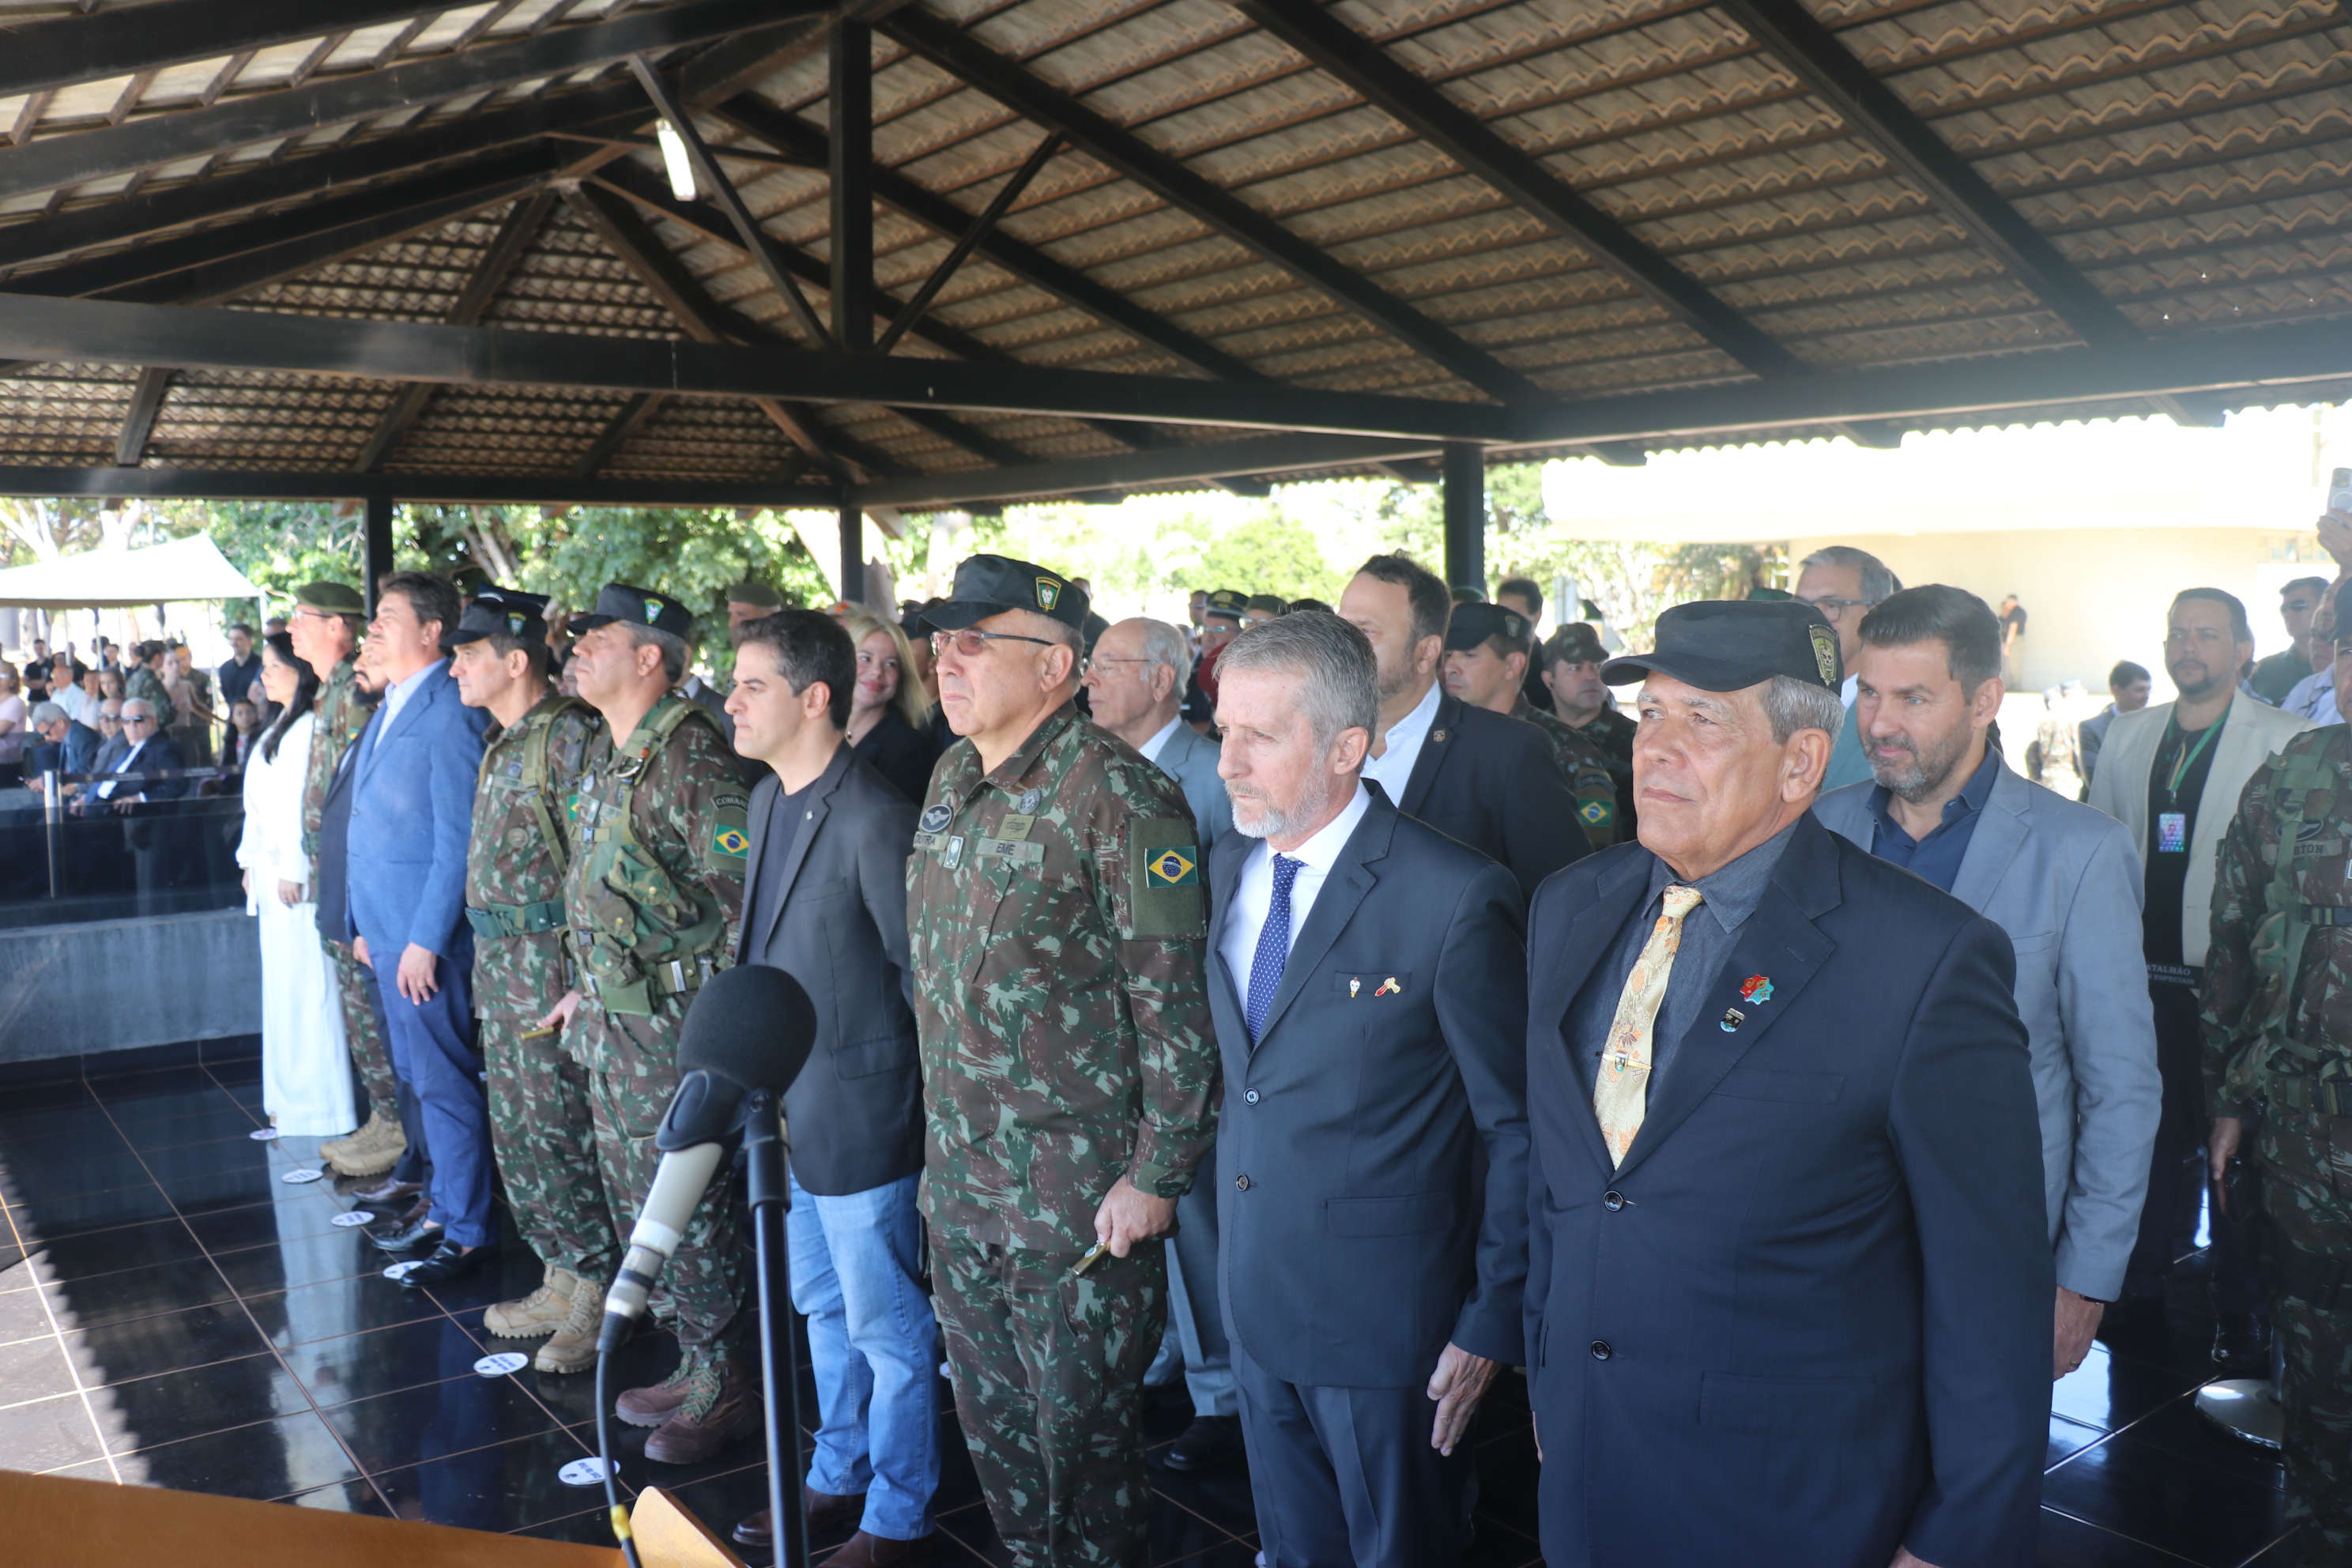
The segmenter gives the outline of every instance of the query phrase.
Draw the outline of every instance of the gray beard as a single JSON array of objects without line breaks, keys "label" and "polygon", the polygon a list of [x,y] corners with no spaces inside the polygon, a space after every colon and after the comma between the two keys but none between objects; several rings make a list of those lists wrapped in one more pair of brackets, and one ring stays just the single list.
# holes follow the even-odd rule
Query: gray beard
[{"label": "gray beard", "polygon": [[1923,758],[1913,746],[1906,763],[1883,764],[1873,759],[1871,765],[1874,782],[1911,804],[1916,804],[1942,788],[1969,748],[1969,737],[1965,730],[1949,753]]},{"label": "gray beard", "polygon": [[[1244,836],[1261,839],[1277,837],[1291,837],[1296,826],[1313,820],[1328,807],[1330,793],[1330,784],[1327,775],[1311,796],[1302,800],[1289,812],[1282,812],[1240,796],[1232,801],[1234,826]],[[1259,812],[1254,820],[1244,815],[1248,812]]]}]

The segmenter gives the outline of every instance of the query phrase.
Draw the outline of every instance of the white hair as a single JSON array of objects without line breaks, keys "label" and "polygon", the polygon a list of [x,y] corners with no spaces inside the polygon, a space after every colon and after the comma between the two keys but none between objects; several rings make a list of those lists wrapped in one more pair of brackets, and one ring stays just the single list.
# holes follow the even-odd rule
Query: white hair
[{"label": "white hair", "polygon": [[1843,727],[1845,710],[1838,692],[1786,675],[1775,675],[1761,694],[1761,705],[1770,725],[1775,744],[1784,745],[1799,730],[1820,729],[1834,738]]},{"label": "white hair", "polygon": [[1167,667],[1181,677],[1185,674],[1190,659],[1189,644],[1181,633],[1171,625],[1150,617],[1137,617],[1121,624],[1139,628],[1139,656],[1148,662]]}]

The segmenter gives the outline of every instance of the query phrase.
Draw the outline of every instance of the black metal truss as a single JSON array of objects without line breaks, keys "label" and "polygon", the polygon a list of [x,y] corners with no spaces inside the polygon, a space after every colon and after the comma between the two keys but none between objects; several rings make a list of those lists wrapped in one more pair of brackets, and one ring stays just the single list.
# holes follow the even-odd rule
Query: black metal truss
[{"label": "black metal truss", "polygon": [[756,480],[689,481],[583,479],[562,476],[321,473],[118,467],[78,468],[0,465],[0,496],[234,500],[383,500],[417,504],[546,504],[706,507],[835,508],[843,494],[837,487]]}]

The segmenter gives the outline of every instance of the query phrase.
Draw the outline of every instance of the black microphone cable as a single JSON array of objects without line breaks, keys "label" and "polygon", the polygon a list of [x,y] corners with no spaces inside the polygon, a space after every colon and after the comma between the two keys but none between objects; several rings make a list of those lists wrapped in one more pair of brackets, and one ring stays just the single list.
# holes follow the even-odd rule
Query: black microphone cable
[{"label": "black microphone cable", "polygon": [[607,1500],[610,1525],[626,1560],[627,1568],[644,1568],[633,1533],[629,1514],[620,1500],[610,1436],[611,1405],[608,1385],[609,1354],[599,1349],[594,1379],[594,1395],[597,1415],[598,1458],[603,1470],[603,1482]]}]

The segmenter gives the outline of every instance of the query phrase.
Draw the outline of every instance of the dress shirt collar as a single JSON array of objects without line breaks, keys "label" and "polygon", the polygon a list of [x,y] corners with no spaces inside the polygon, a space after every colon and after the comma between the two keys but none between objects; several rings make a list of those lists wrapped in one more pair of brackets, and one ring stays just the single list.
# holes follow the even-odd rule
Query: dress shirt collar
[{"label": "dress shirt collar", "polygon": [[1858,675],[1849,674],[1844,678],[1840,689],[1840,696],[1843,705],[1850,710],[1853,707],[1858,694]]},{"label": "dress shirt collar", "polygon": [[[1710,874],[1686,885],[1695,888],[1703,896],[1701,909],[1710,913],[1726,934],[1743,927],[1759,902],[1798,824],[1793,822],[1768,840]],[[1655,902],[1667,887],[1681,881],[1663,858],[1654,858],[1647,901]]]},{"label": "dress shirt collar", "polygon": [[1443,694],[1443,681],[1434,681],[1417,705],[1392,726],[1387,733],[1381,761],[1384,761],[1404,750],[1416,752],[1432,726]]},{"label": "dress shirt collar", "polygon": [[381,744],[383,736],[404,706],[420,689],[424,681],[446,666],[446,660],[436,660],[386,689],[382,705],[382,721],[378,727],[376,743]]},{"label": "dress shirt collar", "polygon": [[1163,751],[1182,721],[1181,712],[1174,716],[1142,746],[1137,749],[1146,760],[1158,763]]}]

